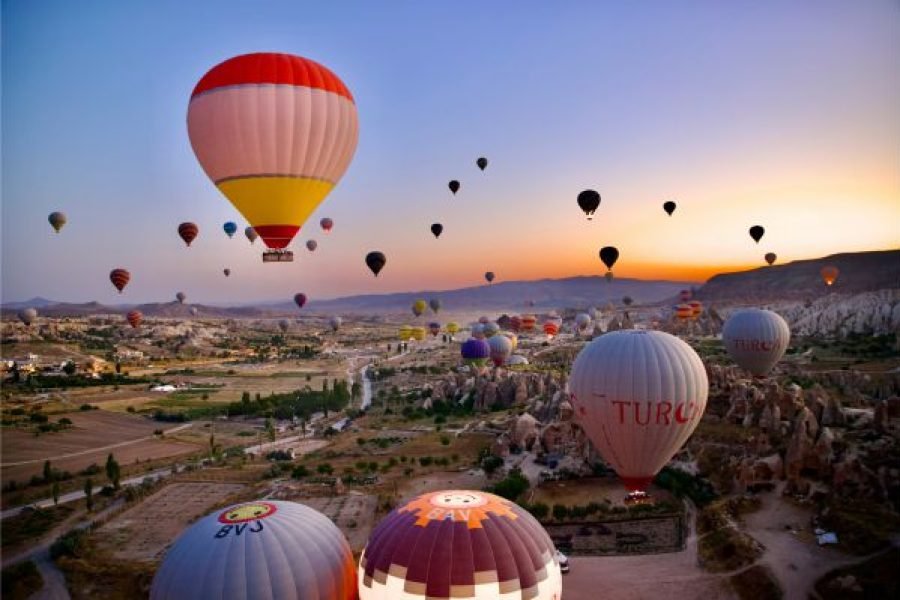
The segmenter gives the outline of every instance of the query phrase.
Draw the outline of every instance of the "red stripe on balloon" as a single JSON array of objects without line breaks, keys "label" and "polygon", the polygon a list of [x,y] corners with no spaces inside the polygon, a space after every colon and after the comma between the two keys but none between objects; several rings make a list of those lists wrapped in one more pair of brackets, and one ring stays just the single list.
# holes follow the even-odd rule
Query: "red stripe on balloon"
[{"label": "red stripe on balloon", "polygon": [[354,100],[349,90],[335,74],[322,65],[306,58],[287,54],[273,53],[256,53],[238,56],[227,60],[210,69],[197,84],[192,93],[192,98],[202,93],[218,88],[246,84],[279,84],[301,86],[333,92],[344,97],[353,102]]},{"label": "red stripe on balloon", "polygon": [[288,225],[261,225],[253,227],[255,230],[264,241],[267,247],[274,249],[281,249],[286,247],[300,230],[300,226]]}]

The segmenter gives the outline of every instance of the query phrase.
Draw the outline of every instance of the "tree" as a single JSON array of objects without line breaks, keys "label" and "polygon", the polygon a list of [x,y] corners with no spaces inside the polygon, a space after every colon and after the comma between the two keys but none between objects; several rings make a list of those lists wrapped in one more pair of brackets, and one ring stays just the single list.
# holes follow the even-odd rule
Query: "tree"
[{"label": "tree", "polygon": [[115,490],[120,490],[120,475],[121,473],[119,465],[111,452],[108,456],[105,467],[107,477]]},{"label": "tree", "polygon": [[77,369],[76,364],[72,361],[67,361],[63,366],[63,370],[67,375],[71,376],[75,374]]},{"label": "tree", "polygon": [[351,395],[353,399],[358,399],[361,394],[361,386],[359,382],[354,382],[351,387]]},{"label": "tree", "polygon": [[121,374],[122,366],[121,368],[121,363],[117,361],[115,364],[115,370],[116,374]]},{"label": "tree", "polygon": [[85,482],[84,487],[84,491],[86,502],[87,511],[91,511],[93,508],[93,482],[91,478],[87,478]]},{"label": "tree", "polygon": [[53,478],[52,468],[49,460],[44,462],[43,471],[43,478],[45,482],[50,482]]},{"label": "tree", "polygon": [[60,494],[60,487],[58,481],[54,481],[51,489],[51,493],[54,505],[54,506],[58,505],[59,498]]},{"label": "tree", "polygon": [[265,421],[265,426],[266,434],[270,442],[274,442],[276,438],[276,431],[272,419],[267,417]]}]

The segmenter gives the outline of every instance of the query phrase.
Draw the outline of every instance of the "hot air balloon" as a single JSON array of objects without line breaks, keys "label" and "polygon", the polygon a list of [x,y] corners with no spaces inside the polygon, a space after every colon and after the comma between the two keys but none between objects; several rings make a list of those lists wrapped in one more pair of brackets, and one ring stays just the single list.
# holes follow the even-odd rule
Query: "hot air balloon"
[{"label": "hot air balloon", "polygon": [[768,310],[756,309],[744,309],[736,312],[729,317],[723,326],[722,337],[726,349],[733,360],[741,367],[758,377],[767,375],[784,354],[790,341],[790,330],[786,321],[778,314]]},{"label": "hot air balloon", "polygon": [[412,329],[409,325],[405,325],[400,327],[398,335],[401,340],[404,341],[411,339],[412,335],[411,333]]},{"label": "hot air balloon", "polygon": [[536,317],[533,315],[523,315],[521,318],[521,327],[523,331],[530,332],[535,328],[537,321]]},{"label": "hot air balloon", "polygon": [[459,331],[459,325],[455,322],[451,322],[446,325],[445,329],[449,334],[453,335]]},{"label": "hot air balloon", "polygon": [[664,202],[663,207],[664,211],[670,216],[672,215],[676,208],[676,203],[672,201],[668,201]]},{"label": "hot air balloon", "polygon": [[518,343],[518,337],[515,333],[509,332],[500,333],[511,341],[512,352],[516,351]]},{"label": "hot air balloon", "polygon": [[356,148],[358,136],[357,110],[351,93],[334,73],[312,60],[287,54],[255,53],[230,58],[209,70],[194,88],[189,104],[187,120],[189,137],[196,156],[207,175],[253,227],[271,250],[263,254],[263,261],[289,261],[289,253],[284,250],[310,215],[334,187],[349,166]]},{"label": "hot air balloon", "polygon": [[772,265],[777,259],[777,255],[774,253],[770,252],[765,254],[764,258],[768,265]]},{"label": "hot air balloon", "polygon": [[182,292],[177,292],[176,295],[176,299],[178,302],[183,304],[186,298],[186,295]]},{"label": "hot air balloon", "polygon": [[644,491],[653,478],[689,438],[702,417],[707,402],[708,382],[704,366],[699,356],[687,343],[672,335],[660,331],[624,330],[604,334],[585,346],[574,361],[569,381],[570,399],[580,424],[604,459],[609,462],[630,491]]},{"label": "hot air balloon", "polygon": [[230,239],[237,232],[237,226],[234,222],[228,221],[223,224],[223,229]]},{"label": "hot air balloon", "polygon": [[439,238],[443,230],[443,226],[439,223],[435,223],[431,225],[430,229],[435,238]]},{"label": "hot air balloon", "polygon": [[433,298],[429,300],[429,305],[431,309],[435,314],[439,313],[442,306],[441,300],[437,298]]},{"label": "hot air balloon", "polygon": [[675,312],[676,318],[683,321],[689,319],[693,317],[693,308],[688,304],[681,304],[676,307]]},{"label": "hot air balloon", "polygon": [[478,339],[484,339],[485,337],[484,328],[484,324],[480,323],[474,323],[470,328],[470,332],[472,337]]},{"label": "hot air balloon", "polygon": [[448,184],[448,186],[451,192],[455,195],[460,188],[460,182],[456,180],[451,180]]},{"label": "hot air balloon", "polygon": [[197,237],[199,230],[196,224],[189,222],[184,222],[179,225],[178,229],[178,233],[181,238],[186,244],[189,247],[194,239]]},{"label": "hot air balloon", "polygon": [[333,219],[325,217],[320,220],[320,226],[325,233],[330,233],[333,227]]},{"label": "hot air balloon", "polygon": [[490,358],[496,367],[502,366],[513,351],[511,340],[503,335],[493,335],[487,339],[490,350]]},{"label": "hot air balloon", "polygon": [[283,333],[286,333],[290,327],[290,323],[289,321],[285,319],[281,319],[278,323],[278,325],[280,329]]},{"label": "hot air balloon", "polygon": [[587,216],[588,220],[592,220],[592,216],[600,204],[601,200],[600,194],[598,192],[589,189],[578,193],[577,200],[579,206]]},{"label": "hot air balloon", "polygon": [[438,322],[430,322],[428,326],[429,330],[432,335],[436,337],[440,333],[441,329],[441,324]]},{"label": "hot air balloon", "polygon": [[126,321],[130,324],[132,328],[138,328],[143,320],[143,316],[141,312],[137,310],[131,310],[126,315]]},{"label": "hot air balloon", "polygon": [[699,317],[702,312],[703,308],[702,303],[698,300],[692,300],[687,303],[691,310],[691,317],[695,318]]},{"label": "hot air balloon", "polygon": [[116,289],[121,293],[130,280],[130,274],[127,270],[120,268],[116,268],[111,271],[109,275],[110,280]]},{"label": "hot air balloon", "polygon": [[544,322],[542,327],[545,334],[551,339],[559,333],[559,325],[557,321],[553,320],[549,320]]},{"label": "hot air balloon", "polygon": [[58,212],[52,212],[48,217],[48,221],[56,232],[58,233],[61,229],[66,223],[67,219],[64,213],[56,211]]},{"label": "hot air balloon", "polygon": [[482,325],[482,330],[486,338],[490,338],[495,336],[499,333],[500,329],[498,324],[494,322],[489,322]]},{"label": "hot air balloon", "polygon": [[259,237],[257,231],[251,226],[245,227],[245,235],[252,245],[258,237]]},{"label": "hot air balloon", "polygon": [[425,339],[426,333],[426,329],[420,326],[416,326],[411,328],[410,333],[412,338],[417,341],[421,341]]},{"label": "hot air balloon", "polygon": [[521,316],[515,315],[510,318],[509,327],[512,331],[517,332],[521,330],[522,323]]},{"label": "hot air balloon", "polygon": [[362,554],[358,570],[359,600],[422,600],[434,598],[513,600],[558,600],[562,594],[562,577],[553,542],[533,516],[509,500],[481,491],[452,490],[425,493],[401,505],[384,518],[374,529]]},{"label": "hot air balloon", "polygon": [[822,268],[820,272],[822,278],[825,283],[829,287],[833,285],[839,275],[839,269],[833,265],[829,265]]},{"label": "hot air balloon", "polygon": [[17,314],[17,315],[21,322],[27,326],[30,326],[37,317],[38,315],[36,308],[29,307],[21,310]]},{"label": "hot air balloon", "polygon": [[491,321],[490,320],[487,316],[483,315],[479,317],[478,322],[479,323],[483,325],[488,323]]},{"label": "hot air balloon", "polygon": [[484,157],[479,157],[476,161],[476,165],[478,166],[480,170],[484,171],[486,168],[488,164],[488,159]]},{"label": "hot air balloon", "polygon": [[610,270],[613,268],[619,257],[619,252],[617,248],[610,246],[602,247],[599,252],[599,256],[604,265]]},{"label": "hot air balloon", "polygon": [[190,309],[191,314],[195,316],[199,314],[199,310],[196,306],[192,306]]},{"label": "hot air balloon", "polygon": [[584,313],[578,313],[575,318],[575,324],[578,331],[582,333],[586,332],[591,324],[592,320],[591,315]]},{"label": "hot air balloon", "polygon": [[495,274],[493,272],[489,271],[484,274],[485,281],[486,280],[489,284],[492,283],[495,278]]},{"label": "hot air balloon", "polygon": [[330,318],[329,324],[333,332],[337,332],[341,327],[343,322],[341,316],[334,316]]},{"label": "hot air balloon", "polygon": [[622,303],[627,307],[627,306],[631,306],[633,303],[633,299],[629,296],[625,295],[622,299]]},{"label": "hot air balloon", "polygon": [[308,250],[312,252],[316,250],[317,248],[317,244],[316,240],[311,239],[306,242],[306,246]]},{"label": "hot air balloon", "polygon": [[754,225],[749,230],[749,236],[753,239],[757,244],[763,236],[765,232],[764,228],[758,225]]},{"label": "hot air balloon", "polygon": [[692,294],[691,290],[685,289],[686,290],[681,290],[679,293],[679,298],[682,303],[686,303],[687,302],[692,298]]},{"label": "hot air balloon", "polygon": [[423,299],[417,299],[412,303],[411,308],[412,311],[415,316],[418,317],[422,315],[428,306],[427,302]]},{"label": "hot air balloon", "polygon": [[302,293],[297,293],[293,298],[296,305],[301,309],[303,308],[307,301],[307,296]]},{"label": "hot air balloon", "polygon": [[377,277],[379,273],[386,264],[386,257],[382,252],[374,251],[367,254],[365,261],[367,265],[372,272]]},{"label": "hot air balloon", "polygon": [[482,338],[478,338],[472,337],[464,342],[461,346],[461,355],[465,363],[479,367],[483,367],[486,363],[490,355],[490,347],[487,341]]},{"label": "hot air balloon", "polygon": [[230,268],[227,268],[223,269],[223,272],[226,277],[229,277],[231,273],[231,272]]},{"label": "hot air balloon", "polygon": [[267,500],[244,503],[218,510],[196,522],[178,537],[167,553],[153,580],[150,595],[151,600],[192,600],[202,598],[255,598],[353,600],[357,598],[354,559],[344,535],[328,517],[300,503]]}]

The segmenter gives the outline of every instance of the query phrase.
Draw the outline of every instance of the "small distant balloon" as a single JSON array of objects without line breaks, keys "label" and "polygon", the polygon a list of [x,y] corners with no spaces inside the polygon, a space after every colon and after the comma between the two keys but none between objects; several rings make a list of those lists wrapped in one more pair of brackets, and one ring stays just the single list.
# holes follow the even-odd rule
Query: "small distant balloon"
[{"label": "small distant balloon", "polygon": [[313,239],[311,239],[306,242],[306,246],[309,251],[315,251],[317,248],[317,241]]},{"label": "small distant balloon", "polygon": [[770,252],[765,254],[764,258],[768,265],[771,265],[775,263],[777,259],[777,255],[774,253]]},{"label": "small distant balloon", "polygon": [[189,247],[194,239],[197,237],[199,230],[196,224],[189,222],[184,222],[179,225],[178,229],[178,233],[181,238],[186,244]]},{"label": "small distant balloon", "polygon": [[257,231],[251,226],[245,227],[245,235],[252,245],[258,237],[259,237]]},{"label": "small distant balloon", "polygon": [[199,310],[196,306],[192,306],[190,309],[191,314],[195,316],[199,314]]},{"label": "small distant balloon", "polygon": [[443,230],[443,225],[439,223],[435,223],[431,225],[430,229],[435,238],[439,238]]},{"label": "small distant balloon", "polygon": [[381,251],[374,251],[373,252],[369,252],[365,258],[365,261],[368,267],[373,273],[377,277],[380,271],[382,270],[386,263],[386,257]]},{"label": "small distant balloon", "polygon": [[413,313],[416,317],[421,316],[424,312],[428,305],[424,299],[416,299],[412,304],[411,309]]},{"label": "small distant balloon", "polygon": [[138,328],[143,320],[143,316],[141,312],[136,310],[131,310],[133,311],[128,312],[126,316],[127,322],[134,328]]},{"label": "small distant balloon", "polygon": [[749,230],[749,236],[753,239],[757,244],[763,236],[765,232],[764,228],[758,225],[754,225]]},{"label": "small distant balloon", "polygon": [[227,268],[223,269],[223,272],[226,277],[229,277],[231,273],[231,272],[230,268]]},{"label": "small distant balloon", "polygon": [[460,182],[456,180],[451,180],[448,184],[448,186],[450,190],[455,195],[460,188]]},{"label": "small distant balloon", "polygon": [[228,221],[223,224],[223,229],[230,239],[233,237],[237,230],[237,226],[234,222]]},{"label": "small distant balloon", "polygon": [[116,289],[121,293],[130,280],[130,274],[127,270],[120,268],[112,270],[109,275],[110,280]]},{"label": "small distant balloon", "polygon": [[176,295],[176,299],[178,302],[183,304],[186,298],[186,295],[182,292],[177,292]]},{"label": "small distant balloon", "polygon": [[485,170],[488,164],[488,159],[484,157],[479,157],[476,161],[476,165],[483,171]]},{"label": "small distant balloon", "polygon": [[329,322],[331,328],[333,332],[337,332],[340,328],[343,322],[341,316],[332,316]]},{"label": "small distant balloon", "polygon": [[599,206],[601,201],[600,194],[594,190],[587,189],[578,194],[577,201],[579,206],[591,221],[592,216]]},{"label": "small distant balloon", "polygon": [[484,274],[484,277],[489,284],[492,283],[495,278],[495,276],[494,272],[490,271],[489,271]]},{"label": "small distant balloon", "polygon": [[631,297],[626,295],[622,299],[622,303],[626,306],[630,306],[633,304],[633,300]]},{"label": "small distant balloon", "polygon": [[442,304],[441,300],[437,298],[433,298],[429,300],[429,305],[432,311],[436,314],[441,310]]},{"label": "small distant balloon", "polygon": [[320,220],[320,225],[323,230],[327,233],[329,233],[333,227],[333,219],[325,217]]},{"label": "small distant balloon", "polygon": [[839,269],[833,265],[829,265],[822,268],[820,272],[822,278],[826,285],[830,287],[834,284],[839,275]]},{"label": "small distant balloon", "polygon": [[307,296],[302,293],[296,293],[293,299],[295,303],[301,310],[306,303],[307,301]]},{"label": "small distant balloon", "polygon": [[61,228],[67,223],[67,219],[64,213],[60,212],[52,212],[48,217],[48,221],[57,233],[61,230]]},{"label": "small distant balloon", "polygon": [[663,207],[664,211],[670,216],[672,215],[676,208],[676,203],[672,201],[668,201],[664,202]]},{"label": "small distant balloon", "polygon": [[19,311],[17,315],[21,322],[27,326],[30,326],[37,317],[38,314],[35,308],[29,307]]},{"label": "small distant balloon", "polygon": [[616,247],[608,246],[606,247],[602,247],[599,252],[599,256],[604,265],[611,271],[614,265],[617,261],[619,257],[619,252]]},{"label": "small distant balloon", "polygon": [[283,333],[286,333],[290,327],[290,323],[287,319],[283,319],[278,322],[278,325],[280,329]]}]

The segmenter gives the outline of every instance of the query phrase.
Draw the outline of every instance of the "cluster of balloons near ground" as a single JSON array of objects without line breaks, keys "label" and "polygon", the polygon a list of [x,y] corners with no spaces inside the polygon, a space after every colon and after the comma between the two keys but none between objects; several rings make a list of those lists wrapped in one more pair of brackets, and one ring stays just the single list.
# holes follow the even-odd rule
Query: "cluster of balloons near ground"
[{"label": "cluster of balloons near ground", "polygon": [[484,491],[446,490],[422,494],[398,506],[379,522],[371,533],[357,565],[343,533],[329,518],[303,504],[274,500],[260,500],[231,506],[202,518],[182,533],[169,549],[151,584],[151,600],[209,598],[265,598],[341,600],[422,600],[429,598],[530,598],[534,600],[559,600],[562,592],[562,576],[554,544],[538,521],[515,503]]}]

